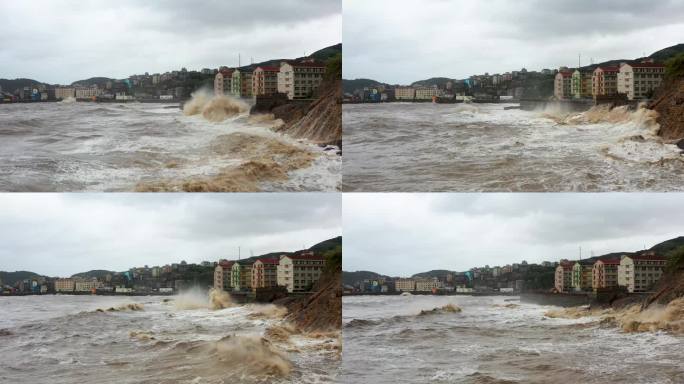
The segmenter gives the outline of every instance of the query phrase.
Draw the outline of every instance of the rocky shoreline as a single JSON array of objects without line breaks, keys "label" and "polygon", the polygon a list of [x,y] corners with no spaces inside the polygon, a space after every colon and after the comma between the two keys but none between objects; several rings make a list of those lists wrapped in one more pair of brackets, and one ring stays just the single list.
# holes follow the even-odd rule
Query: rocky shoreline
[{"label": "rocky shoreline", "polygon": [[653,109],[658,112],[657,122],[661,126],[657,134],[665,140],[676,142],[680,148],[684,149],[684,78],[678,78],[665,81],[656,93],[652,102],[650,103],[649,108]]}]

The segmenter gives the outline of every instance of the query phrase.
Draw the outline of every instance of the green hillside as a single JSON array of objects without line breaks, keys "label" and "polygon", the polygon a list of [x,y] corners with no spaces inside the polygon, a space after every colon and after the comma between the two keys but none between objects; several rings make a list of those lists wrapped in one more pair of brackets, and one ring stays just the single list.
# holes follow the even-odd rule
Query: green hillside
[{"label": "green hillside", "polygon": [[43,279],[44,277],[33,272],[27,271],[20,271],[10,272],[0,271],[0,279],[3,285],[9,285],[13,286],[17,282],[28,279]]},{"label": "green hillside", "polygon": [[365,280],[383,278],[387,278],[389,277],[374,272],[368,271],[359,271],[351,272],[343,271],[342,280],[344,285],[350,285],[352,286],[359,282],[361,282]]}]

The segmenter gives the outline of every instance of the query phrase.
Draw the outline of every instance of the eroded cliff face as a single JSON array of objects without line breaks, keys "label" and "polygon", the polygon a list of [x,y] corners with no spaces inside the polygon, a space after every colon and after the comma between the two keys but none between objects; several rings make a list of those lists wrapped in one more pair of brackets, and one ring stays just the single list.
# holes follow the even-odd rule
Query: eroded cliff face
[{"label": "eroded cliff face", "polygon": [[305,138],[320,145],[334,145],[341,146],[342,138],[342,84],[341,80],[338,79],[322,83],[320,90],[320,97],[310,105],[305,115],[301,118],[293,122],[285,124],[280,130],[296,138]]},{"label": "eroded cliff face", "polygon": [[287,305],[290,314],[287,319],[296,325],[298,330],[305,332],[320,332],[337,331],[341,329],[342,313],[342,275],[341,271],[324,273],[318,283],[314,294],[308,297],[298,299],[292,302]]},{"label": "eroded cliff face", "polygon": [[665,274],[658,282],[654,289],[654,293],[647,298],[642,305],[642,308],[646,308],[654,304],[666,305],[675,300],[684,297],[684,267],[677,270]]},{"label": "eroded cliff face", "polygon": [[649,107],[657,111],[659,115],[657,121],[660,125],[660,129],[658,133],[663,139],[672,141],[684,139],[684,78],[666,80],[661,87],[656,93]]}]

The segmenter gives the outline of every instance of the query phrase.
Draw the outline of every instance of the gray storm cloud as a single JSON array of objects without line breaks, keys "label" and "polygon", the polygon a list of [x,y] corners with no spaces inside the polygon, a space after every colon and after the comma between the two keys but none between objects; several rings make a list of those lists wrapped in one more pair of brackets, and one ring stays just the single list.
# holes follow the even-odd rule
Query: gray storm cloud
[{"label": "gray storm cloud", "polygon": [[27,77],[50,83],[68,83],[94,76],[123,78],[133,74],[163,72],[185,67],[189,69],[214,68],[223,65],[238,65],[238,53],[242,54],[244,65],[252,58],[257,62],[269,59],[298,57],[341,41],[341,2],[337,0],[286,0],[280,1],[208,0],[200,2],[175,0],[146,2],[129,0],[111,2],[100,0],[83,1],[69,0],[36,0],[31,2],[15,1],[0,1],[0,77],[7,78]]},{"label": "gray storm cloud", "polygon": [[526,68],[532,70],[576,65],[580,53],[584,59],[584,64],[612,59],[632,59],[681,42],[684,31],[684,0],[671,0],[654,4],[638,0],[619,1],[615,0],[557,0],[553,1],[535,0],[450,1],[446,0],[411,1],[407,0],[380,0],[371,2],[358,0],[344,0],[344,19],[343,32],[345,47],[344,78],[371,78],[393,84],[398,83],[406,84],[434,76],[465,78],[473,74],[498,73]]},{"label": "gray storm cloud", "polygon": [[343,197],[343,215],[345,242],[343,266],[347,271],[370,270],[390,275],[408,275],[433,269],[467,270],[473,267],[488,265],[503,265],[525,260],[529,262],[556,261],[562,258],[577,258],[581,246],[585,255],[625,251],[635,251],[684,234],[681,216],[676,214],[677,207],[684,203],[684,197],[676,194],[557,194],[348,194]]},{"label": "gray storm cloud", "polygon": [[256,255],[276,251],[296,250],[341,234],[341,197],[335,194],[285,194],[148,195],[126,194],[0,194],[0,271],[28,270],[43,274],[65,276],[93,269],[124,270],[134,266],[167,264],[184,260],[188,262],[215,261],[221,258],[237,258],[239,246],[242,250],[242,256]]}]

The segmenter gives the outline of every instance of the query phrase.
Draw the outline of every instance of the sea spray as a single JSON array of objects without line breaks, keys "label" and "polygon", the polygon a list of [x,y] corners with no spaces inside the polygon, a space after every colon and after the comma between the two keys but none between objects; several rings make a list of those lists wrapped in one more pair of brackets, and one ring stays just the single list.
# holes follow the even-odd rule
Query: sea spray
[{"label": "sea spray", "polygon": [[207,292],[195,287],[189,290],[183,291],[175,297],[173,304],[177,310],[183,310],[210,309],[215,310],[227,308],[234,306],[229,293],[224,291],[213,288]]},{"label": "sea spray", "polygon": [[231,117],[239,115],[248,111],[249,107],[245,102],[228,96],[215,96],[209,90],[202,89],[192,93],[190,100],[183,106],[183,113],[188,116],[200,114],[207,120],[213,122],[221,122]]},{"label": "sea spray", "polygon": [[287,315],[288,311],[286,307],[270,304],[265,305],[250,305],[248,309],[252,312],[248,316],[249,318],[254,319],[268,318],[269,319],[283,319]]}]

